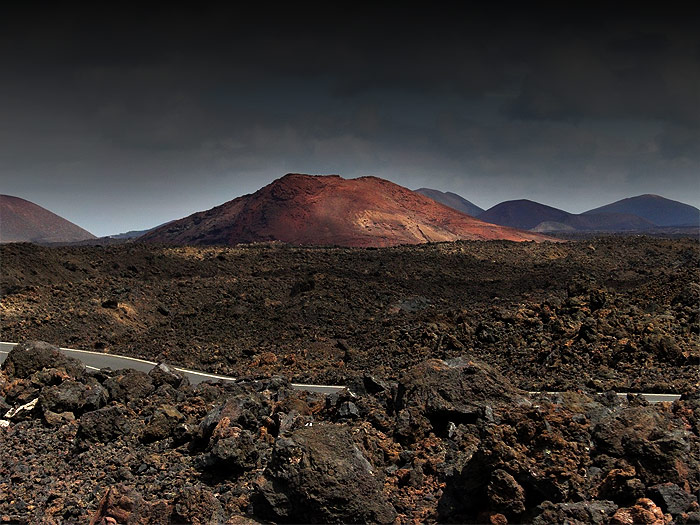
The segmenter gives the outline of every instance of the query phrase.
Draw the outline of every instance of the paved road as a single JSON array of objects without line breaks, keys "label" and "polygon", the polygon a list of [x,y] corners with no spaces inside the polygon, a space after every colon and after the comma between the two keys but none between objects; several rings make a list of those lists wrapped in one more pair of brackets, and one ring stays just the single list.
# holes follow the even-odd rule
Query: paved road
[{"label": "paved road", "polygon": [[[79,360],[89,369],[96,370],[107,367],[115,369],[131,368],[145,372],[149,372],[157,363],[150,361],[135,358],[74,349],[59,348],[64,354]],[[234,377],[217,375],[178,367],[171,367],[186,375],[193,385],[208,380],[236,381]],[[314,385],[293,383],[292,386],[297,389],[313,392],[326,393],[338,392],[345,387],[334,385]],[[681,397],[677,394],[660,394],[640,393],[646,400],[652,403],[667,401],[675,401]],[[0,342],[0,364],[4,361],[7,355],[17,343]],[[617,393],[621,397],[626,397],[627,393]]]},{"label": "paved road", "polygon": [[[81,361],[88,369],[97,370],[108,367],[114,370],[129,368],[148,373],[157,363],[150,361],[135,358],[74,349],[60,348],[61,352],[68,356],[73,357]],[[185,374],[193,385],[208,380],[236,381],[235,377],[217,375],[173,366],[172,368]],[[314,392],[327,393],[339,392],[344,386],[330,385],[309,385],[292,383],[293,388]],[[0,342],[0,363],[2,363],[16,343]]]}]

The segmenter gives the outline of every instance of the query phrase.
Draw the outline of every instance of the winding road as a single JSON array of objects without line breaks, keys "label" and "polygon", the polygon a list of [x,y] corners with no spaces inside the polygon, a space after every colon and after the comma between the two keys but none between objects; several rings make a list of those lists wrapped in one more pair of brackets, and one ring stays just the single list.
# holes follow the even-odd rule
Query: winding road
[{"label": "winding road", "polygon": [[[78,359],[89,369],[96,370],[109,367],[115,370],[129,368],[148,373],[157,363],[150,361],[130,357],[76,349],[60,348],[61,352],[68,356]],[[179,367],[172,366],[170,367],[184,374],[193,385],[205,381],[236,381],[235,377],[217,375]],[[292,383],[292,387],[296,389],[327,394],[341,391],[345,387],[337,385],[317,385]],[[638,393],[651,403],[670,402],[680,399],[680,394],[666,394]],[[0,364],[4,361],[7,355],[17,343],[5,342],[0,342]],[[626,397],[627,393],[617,393],[621,397]],[[556,394],[556,392],[547,392],[551,394]],[[529,392],[535,395],[536,392]]]},{"label": "winding road", "polygon": [[[61,352],[68,356],[80,360],[88,369],[95,370],[108,367],[114,370],[129,368],[148,373],[158,363],[136,358],[76,349],[60,348]],[[174,369],[184,374],[189,380],[191,384],[197,384],[208,380],[217,381],[237,381],[234,377],[218,375],[203,372],[169,365]],[[330,393],[341,391],[344,387],[336,385],[312,385],[293,383],[294,388],[311,392]],[[0,364],[4,361],[8,354],[17,343],[5,342],[0,342]]]}]

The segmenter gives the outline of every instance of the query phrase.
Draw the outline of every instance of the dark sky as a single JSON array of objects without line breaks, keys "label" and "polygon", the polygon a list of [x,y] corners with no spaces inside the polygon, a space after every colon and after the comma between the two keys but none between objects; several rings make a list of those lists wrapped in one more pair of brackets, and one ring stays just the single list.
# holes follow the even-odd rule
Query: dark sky
[{"label": "dark sky", "polygon": [[276,10],[271,3],[256,11],[209,8],[122,11],[117,3],[88,9],[34,7],[3,12],[0,22],[0,192],[29,199],[100,235],[150,227],[254,191],[288,172],[383,177],[413,189],[424,186],[457,193],[486,209],[502,200],[528,198],[576,213],[629,196],[653,192],[700,207],[700,16],[664,3],[664,11],[633,8],[568,8],[551,11],[532,4],[514,10],[506,4],[449,10],[362,9],[348,2],[328,11]]}]

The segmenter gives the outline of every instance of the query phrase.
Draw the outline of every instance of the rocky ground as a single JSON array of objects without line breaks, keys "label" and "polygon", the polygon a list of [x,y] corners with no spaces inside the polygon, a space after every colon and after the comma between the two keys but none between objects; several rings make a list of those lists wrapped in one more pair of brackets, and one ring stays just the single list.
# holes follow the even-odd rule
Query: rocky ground
[{"label": "rocky ground", "polygon": [[1,276],[0,335],[4,341],[45,340],[63,346],[118,353],[252,379],[265,379],[279,374],[295,382],[342,384],[366,371],[383,380],[396,381],[404,371],[428,359],[477,358],[498,369],[517,387],[527,390],[556,390],[686,392],[697,387],[700,355],[699,285],[700,252],[697,240],[632,237],[611,237],[567,243],[460,242],[379,249],[298,248],[277,244],[203,248],[134,245],[47,248],[26,244],[0,245]]},{"label": "rocky ground", "polygon": [[[651,524],[700,523],[700,398],[698,378],[700,298],[698,241],[629,237],[557,244],[464,242],[383,249],[300,248],[273,244],[224,248],[183,248],[125,245],[45,248],[24,244],[0,246],[1,338],[6,341],[45,340],[57,345],[121,353],[239,376],[239,383],[192,385],[163,364],[150,372],[89,370],[44,343],[24,343],[10,353],[0,372],[0,523],[144,524],[290,522]],[[650,405],[634,395],[623,401],[610,391],[680,392],[680,402]],[[328,396],[290,389],[290,381],[344,384],[348,389]],[[530,390],[559,390],[561,395],[529,395]]]},{"label": "rocky ground", "polygon": [[282,376],[237,383],[188,385],[186,380],[162,364],[147,374],[135,371],[88,371],[47,343],[26,343],[13,349],[0,371],[0,449],[0,523],[162,524],[191,523],[327,522],[418,523],[430,522],[491,523],[649,524],[700,523],[700,507],[695,496],[700,488],[700,396],[697,389],[686,391],[679,402],[649,405],[640,398],[575,392],[546,396],[528,396],[493,367],[465,356],[452,360],[426,359],[401,371],[396,381],[383,381],[368,373],[349,377],[347,390],[327,396],[293,390]]}]

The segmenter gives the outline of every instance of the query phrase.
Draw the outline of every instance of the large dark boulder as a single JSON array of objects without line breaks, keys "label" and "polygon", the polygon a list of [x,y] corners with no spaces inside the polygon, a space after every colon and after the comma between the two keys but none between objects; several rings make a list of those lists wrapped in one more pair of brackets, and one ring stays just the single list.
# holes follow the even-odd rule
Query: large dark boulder
[{"label": "large dark boulder", "polygon": [[96,410],[107,404],[108,394],[105,388],[95,381],[92,385],[72,380],[67,380],[58,385],[46,387],[41,391],[40,402],[43,411],[50,411],[58,413],[63,412],[71,412],[77,416],[86,411]]},{"label": "large dark boulder", "polygon": [[185,420],[185,416],[173,406],[169,405],[161,405],[147,421],[142,436],[142,440],[147,443],[161,440],[171,436],[179,424]]},{"label": "large dark boulder", "polygon": [[221,472],[230,476],[256,467],[260,454],[257,447],[259,441],[252,432],[235,426],[222,427],[211,439],[207,454],[203,459],[202,466],[214,468]]},{"label": "large dark boulder", "polygon": [[154,386],[158,387],[164,384],[167,384],[175,388],[183,386],[189,385],[189,381],[185,375],[164,363],[160,363],[150,370],[148,374],[151,378]]},{"label": "large dark boulder", "polygon": [[598,498],[615,501],[618,505],[631,505],[644,495],[645,491],[645,487],[641,480],[636,477],[636,470],[633,466],[625,469],[613,469],[609,471],[597,489]]},{"label": "large dark boulder", "polygon": [[600,423],[593,428],[592,439],[595,446],[594,452],[624,459],[636,469],[637,476],[646,486],[669,482],[697,490],[700,477],[700,464],[691,444],[696,438],[686,429],[682,421],[652,406],[639,406],[629,405]]},{"label": "large dark boulder", "polygon": [[493,419],[493,406],[508,403],[530,403],[524,398],[525,393],[515,388],[497,371],[484,363],[461,358],[448,361],[431,359],[417,365],[406,372],[400,377],[395,403],[395,409],[397,413],[397,436],[408,441],[417,439],[431,431],[438,436],[446,437],[452,425],[475,423],[480,418]]},{"label": "large dark boulder", "polygon": [[77,451],[85,450],[93,443],[108,443],[118,439],[129,441],[140,435],[142,422],[132,410],[120,405],[106,407],[95,411],[85,413],[79,420],[79,424],[74,443]]},{"label": "large dark boulder", "polygon": [[257,516],[279,522],[345,523],[350,522],[393,523],[397,513],[383,495],[381,483],[371,465],[357,447],[346,429],[330,424],[319,424],[298,429],[276,441],[271,460],[265,471],[265,481],[260,486],[254,502],[254,511]]},{"label": "large dark boulder", "polygon": [[3,363],[2,368],[10,377],[19,378],[27,378],[36,372],[46,369],[64,369],[71,377],[78,378],[85,374],[85,367],[80,361],[62,354],[57,347],[46,342],[40,341],[27,341],[17,345],[12,349]]},{"label": "large dark boulder", "polygon": [[681,514],[689,510],[697,500],[696,496],[687,492],[677,485],[672,483],[663,483],[648,488],[648,496],[657,504],[658,504],[665,513],[669,513],[674,516]]},{"label": "large dark boulder", "polygon": [[155,388],[152,378],[147,374],[143,372],[131,369],[124,369],[114,376],[105,381],[104,385],[108,390],[112,399],[123,403],[138,401],[148,396],[154,392]]},{"label": "large dark boulder", "polygon": [[525,510],[525,491],[511,475],[504,470],[498,469],[491,474],[491,478],[488,485],[487,495],[491,509],[507,515],[521,515]]},{"label": "large dark boulder", "polygon": [[224,425],[228,426],[232,425],[253,431],[257,431],[263,423],[263,419],[269,417],[272,410],[268,400],[259,392],[247,391],[229,398],[222,404],[211,410],[201,421],[198,428],[196,441],[199,446],[205,446],[209,444],[209,440],[217,426]]}]

